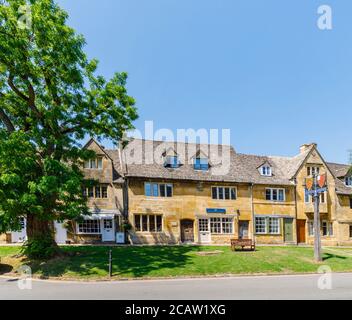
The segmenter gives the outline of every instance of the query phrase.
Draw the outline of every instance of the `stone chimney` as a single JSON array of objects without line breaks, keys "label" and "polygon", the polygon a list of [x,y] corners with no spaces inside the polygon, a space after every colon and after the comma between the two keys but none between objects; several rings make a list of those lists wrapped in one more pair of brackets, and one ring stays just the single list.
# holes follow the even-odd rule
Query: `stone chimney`
[{"label": "stone chimney", "polygon": [[300,148],[300,152],[301,154],[305,152],[309,149],[314,146],[315,147],[317,147],[317,143],[310,143],[308,144],[303,144]]}]

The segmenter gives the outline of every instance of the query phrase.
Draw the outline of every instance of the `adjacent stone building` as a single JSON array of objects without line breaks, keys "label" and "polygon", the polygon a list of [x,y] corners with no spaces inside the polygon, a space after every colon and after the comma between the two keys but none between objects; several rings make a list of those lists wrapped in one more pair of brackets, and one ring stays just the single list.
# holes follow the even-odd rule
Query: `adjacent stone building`
[{"label": "adjacent stone building", "polygon": [[82,188],[88,199],[91,215],[83,217],[81,221],[66,223],[66,237],[60,236],[65,242],[78,243],[112,242],[138,244],[175,244],[186,243],[209,244],[228,244],[231,238],[249,238],[255,240],[257,244],[312,244],[314,240],[313,215],[314,209],[311,196],[309,196],[305,187],[305,179],[314,173],[327,174],[328,180],[328,191],[320,196],[321,225],[322,245],[352,245],[352,180],[349,170],[350,166],[341,164],[326,163],[317,148],[316,144],[303,145],[296,157],[279,157],[238,154],[232,146],[152,141],[134,139],[130,141],[125,147],[112,150],[105,149],[94,140],[90,140],[85,147],[96,151],[96,158],[85,163],[84,171],[87,178],[99,180],[99,184],[92,188]]}]

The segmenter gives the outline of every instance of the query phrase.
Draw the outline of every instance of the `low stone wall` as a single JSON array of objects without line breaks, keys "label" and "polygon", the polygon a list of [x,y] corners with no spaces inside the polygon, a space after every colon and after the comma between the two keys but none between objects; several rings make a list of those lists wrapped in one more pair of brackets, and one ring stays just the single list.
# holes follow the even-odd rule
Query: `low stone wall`
[{"label": "low stone wall", "polygon": [[256,235],[255,240],[257,245],[258,244],[284,244],[284,239],[283,235]]}]

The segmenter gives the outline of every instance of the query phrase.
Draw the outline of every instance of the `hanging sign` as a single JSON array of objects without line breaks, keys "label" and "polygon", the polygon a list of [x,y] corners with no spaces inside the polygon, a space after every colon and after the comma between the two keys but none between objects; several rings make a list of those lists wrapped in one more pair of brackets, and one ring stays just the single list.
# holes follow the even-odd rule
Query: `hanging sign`
[{"label": "hanging sign", "polygon": [[316,193],[322,193],[327,191],[327,175],[325,174],[323,174],[316,177],[316,184],[313,177],[306,178],[306,186],[309,195],[313,195]]}]

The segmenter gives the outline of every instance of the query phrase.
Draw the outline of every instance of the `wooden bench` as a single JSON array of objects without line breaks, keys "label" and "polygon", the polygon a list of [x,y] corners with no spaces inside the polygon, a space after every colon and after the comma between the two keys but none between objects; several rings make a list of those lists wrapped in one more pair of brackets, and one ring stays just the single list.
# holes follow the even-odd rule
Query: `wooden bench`
[{"label": "wooden bench", "polygon": [[231,239],[231,248],[233,252],[234,250],[235,252],[236,248],[241,247],[243,251],[245,247],[249,247],[251,249],[249,250],[255,251],[256,249],[255,242],[250,239]]}]

